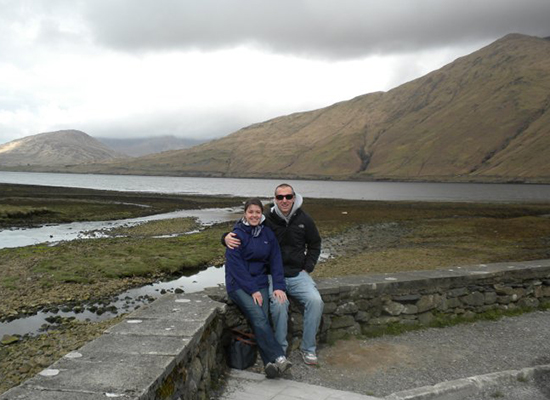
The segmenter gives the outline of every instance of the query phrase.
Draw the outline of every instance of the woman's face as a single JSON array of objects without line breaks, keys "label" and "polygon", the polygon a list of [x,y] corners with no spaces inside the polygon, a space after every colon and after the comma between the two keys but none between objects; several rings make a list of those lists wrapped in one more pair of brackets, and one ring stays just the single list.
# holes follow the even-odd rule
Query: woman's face
[{"label": "woman's face", "polygon": [[259,206],[255,205],[250,205],[246,210],[244,214],[245,219],[249,224],[251,226],[255,226],[259,225],[261,220],[262,214],[262,210]]}]

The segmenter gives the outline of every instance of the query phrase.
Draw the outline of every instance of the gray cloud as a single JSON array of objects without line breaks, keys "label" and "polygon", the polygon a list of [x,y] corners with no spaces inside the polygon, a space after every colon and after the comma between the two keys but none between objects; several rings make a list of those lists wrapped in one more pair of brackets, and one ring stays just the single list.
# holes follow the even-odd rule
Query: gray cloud
[{"label": "gray cloud", "polygon": [[513,32],[542,36],[549,36],[550,4],[547,0],[405,0],[366,1],[350,0],[238,0],[226,1],[204,0],[197,1],[165,0],[161,2],[150,0],[95,0],[86,4],[85,14],[96,41],[102,45],[126,51],[158,51],[164,49],[189,49],[208,50],[234,47],[245,44],[257,46],[277,53],[335,59],[359,57],[379,53],[415,51],[443,46],[463,45],[469,42],[489,41]]}]

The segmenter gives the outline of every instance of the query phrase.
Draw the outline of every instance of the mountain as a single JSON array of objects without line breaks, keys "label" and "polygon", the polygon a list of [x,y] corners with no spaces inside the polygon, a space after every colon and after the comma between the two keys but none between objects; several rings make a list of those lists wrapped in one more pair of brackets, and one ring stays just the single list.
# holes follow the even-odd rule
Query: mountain
[{"label": "mountain", "polygon": [[249,126],[225,137],[189,149],[172,151],[138,158],[128,162],[92,167],[102,172],[168,175],[342,179],[509,181],[550,182],[550,51],[550,40],[516,34],[510,34],[483,48],[424,76],[386,92],[371,93],[318,110],[292,114]]},{"label": "mountain", "polygon": [[161,175],[378,180],[483,181],[501,182],[505,181],[550,182],[550,40],[516,34],[510,34],[483,48],[424,76],[386,92],[370,93],[317,110],[292,114],[249,126],[222,138],[187,149],[170,151],[126,161],[61,168],[62,171]]},{"label": "mountain", "polygon": [[59,131],[43,133],[18,139],[0,146],[0,166],[15,167],[20,166],[32,168],[34,166],[42,167],[53,166],[61,166],[110,160],[123,157],[123,156],[94,139],[85,133],[77,130],[63,130]]},{"label": "mountain", "polygon": [[205,142],[204,140],[182,139],[171,135],[164,135],[166,136],[153,137],[135,138],[121,139],[117,138],[95,137],[99,141],[118,152],[133,157],[139,157],[145,155],[163,152],[170,150],[176,150],[188,148],[199,144]]}]

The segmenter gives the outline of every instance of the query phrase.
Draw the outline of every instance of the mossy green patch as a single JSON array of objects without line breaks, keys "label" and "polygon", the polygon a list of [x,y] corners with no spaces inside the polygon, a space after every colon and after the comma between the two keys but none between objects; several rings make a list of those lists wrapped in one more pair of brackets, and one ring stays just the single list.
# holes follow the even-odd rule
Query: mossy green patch
[{"label": "mossy green patch", "polygon": [[132,237],[155,236],[179,235],[199,229],[200,225],[195,218],[176,218],[164,220],[153,221],[130,227],[122,227],[113,229],[106,232],[109,236],[128,236]]}]

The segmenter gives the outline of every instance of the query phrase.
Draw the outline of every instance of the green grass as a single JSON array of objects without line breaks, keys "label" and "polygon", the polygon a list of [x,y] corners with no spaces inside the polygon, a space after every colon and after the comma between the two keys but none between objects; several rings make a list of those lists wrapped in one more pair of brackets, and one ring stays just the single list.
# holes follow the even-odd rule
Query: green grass
[{"label": "green grass", "polygon": [[147,222],[133,227],[122,227],[113,229],[106,232],[109,236],[119,236],[140,237],[151,236],[174,235],[182,234],[196,230],[200,228],[200,225],[195,218],[177,218],[173,219]]},{"label": "green grass", "polygon": [[183,270],[200,268],[223,256],[224,249],[220,244],[219,239],[223,231],[227,231],[230,227],[225,226],[213,228],[195,234],[172,238],[163,238],[139,237],[71,241],[47,248],[41,247],[35,252],[29,249],[29,254],[24,256],[37,258],[32,270],[34,275],[39,276],[45,285],[52,283],[90,283],[106,279],[115,279],[127,277],[152,277],[166,275],[172,275]]},{"label": "green grass", "polygon": [[50,223],[60,223],[78,221],[90,221],[124,219],[162,213],[184,209],[192,209],[216,207],[232,207],[241,204],[241,198],[145,193],[123,192],[70,188],[25,185],[5,184],[0,183],[0,228],[23,226],[35,226]]},{"label": "green grass", "polygon": [[[365,338],[381,337],[387,335],[394,336],[413,331],[429,328],[444,328],[467,323],[472,323],[480,321],[495,321],[505,317],[511,317],[520,315],[538,310],[545,311],[550,308],[550,304],[542,304],[536,308],[529,307],[520,307],[509,310],[503,310],[497,309],[491,310],[481,313],[477,313],[469,317],[465,317],[460,315],[440,313],[434,313],[435,318],[430,324],[426,325],[415,324],[413,325],[401,324],[397,322],[378,327],[371,327],[368,332],[364,332],[360,337]],[[350,335],[348,338],[355,337]]]}]

